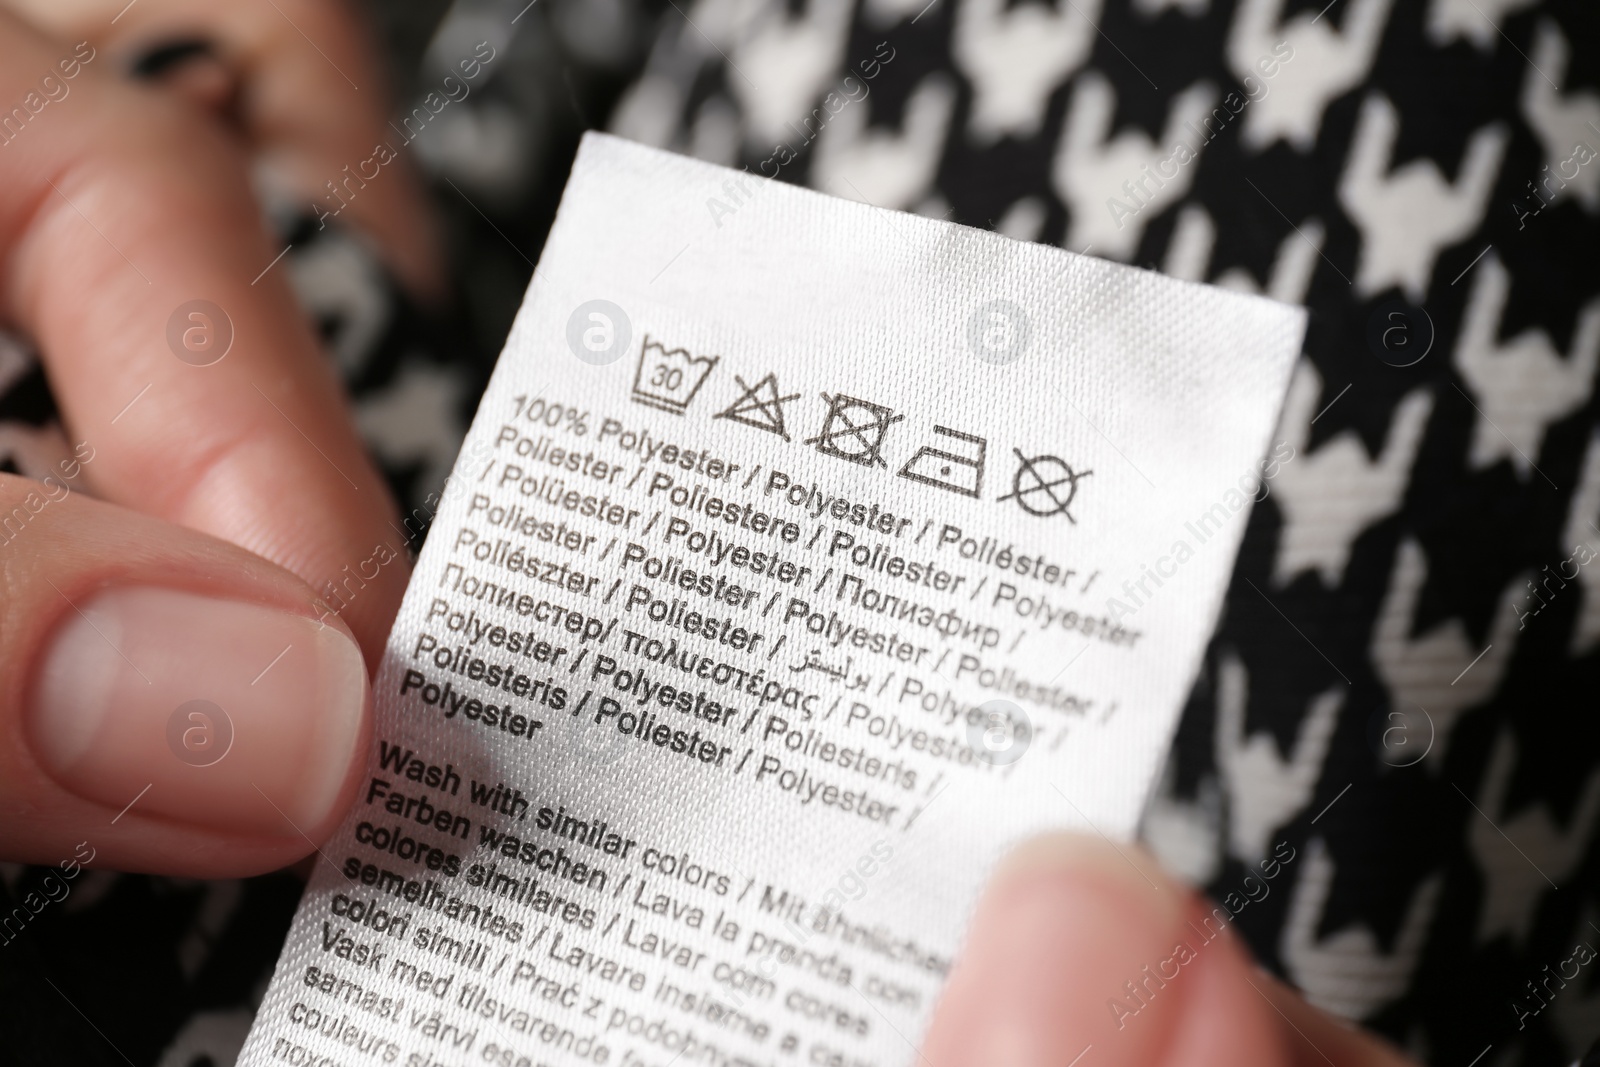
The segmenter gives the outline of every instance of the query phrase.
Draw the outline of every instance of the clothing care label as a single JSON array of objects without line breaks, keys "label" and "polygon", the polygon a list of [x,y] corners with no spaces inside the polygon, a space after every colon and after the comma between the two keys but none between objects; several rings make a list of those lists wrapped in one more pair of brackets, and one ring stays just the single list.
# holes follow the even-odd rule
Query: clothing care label
[{"label": "clothing care label", "polygon": [[592,134],[584,140],[539,267],[444,493],[377,676],[374,745],[349,818],[324,847],[240,1063],[266,1065],[770,1065],[870,1067],[911,1064],[986,877],[1004,852],[1030,835],[1061,826],[1130,838],[1219,609],[1250,502],[1280,461],[1270,436],[1303,333],[1303,313],[1280,304],[822,194]]}]

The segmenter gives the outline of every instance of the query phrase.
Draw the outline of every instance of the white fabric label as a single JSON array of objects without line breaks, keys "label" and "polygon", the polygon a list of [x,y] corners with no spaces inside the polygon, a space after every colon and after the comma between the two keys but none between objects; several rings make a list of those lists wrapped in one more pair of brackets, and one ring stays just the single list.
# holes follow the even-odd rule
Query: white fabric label
[{"label": "white fabric label", "polygon": [[988,871],[1021,838],[1059,826],[1130,837],[1217,613],[1251,500],[1282,459],[1269,438],[1305,326],[1300,310],[975,230],[857,204],[593,134],[585,138],[539,267],[441,502],[376,680],[375,744],[352,813],[324,848],[241,1060],[244,1065],[909,1065]]}]

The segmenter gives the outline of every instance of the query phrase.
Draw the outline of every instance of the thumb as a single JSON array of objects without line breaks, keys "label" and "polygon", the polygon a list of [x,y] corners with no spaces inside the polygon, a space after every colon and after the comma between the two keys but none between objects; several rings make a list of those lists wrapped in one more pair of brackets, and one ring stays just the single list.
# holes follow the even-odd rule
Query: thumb
[{"label": "thumb", "polygon": [[70,492],[63,483],[0,475],[0,859],[57,864],[87,841],[98,861],[115,868],[212,877],[272,870],[310,852],[332,829],[350,800],[370,724],[370,695],[361,651],[342,621],[320,609],[311,589],[287,571],[223,541]]},{"label": "thumb", "polygon": [[1253,971],[1233,930],[1203,909],[1196,897],[1172,884],[1143,850],[1093,837],[1064,834],[1030,842],[1003,862],[975,915],[963,956],[952,973],[927,1038],[924,1061],[932,1067],[1069,1067],[1233,1067],[1238,1064],[1283,1067],[1295,1062],[1283,1037],[1275,1008],[1250,986]]}]

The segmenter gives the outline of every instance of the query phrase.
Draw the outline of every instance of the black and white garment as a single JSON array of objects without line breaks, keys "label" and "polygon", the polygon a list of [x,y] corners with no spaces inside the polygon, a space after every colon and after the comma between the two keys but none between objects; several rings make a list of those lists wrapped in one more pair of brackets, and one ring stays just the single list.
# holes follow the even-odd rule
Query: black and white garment
[{"label": "black and white garment", "polygon": [[[1238,906],[1237,925],[1260,959],[1322,1007],[1381,1031],[1426,1063],[1492,1066],[1572,1063],[1600,1033],[1600,965],[1561,980],[1578,944],[1600,946],[1600,561],[1600,255],[1600,6],[1588,0],[993,0],[457,0],[438,25],[427,5],[379,10],[406,85],[486,38],[509,54],[486,86],[415,143],[453,235],[461,321],[430,324],[404,304],[356,239],[302,222],[291,265],[355,396],[362,430],[402,497],[418,502],[442,480],[543,240],[578,134],[586,125],[891,209],[915,211],[1309,306],[1311,327],[1278,434],[1294,450],[1253,512],[1221,621],[1142,831],[1173,872]],[[99,872],[0,956],[0,1062],[231,1063],[286,929],[298,888],[288,875],[211,885]],[[63,444],[42,378],[20,347],[0,344],[0,466],[28,474]],[[1243,878],[1282,841],[1296,854],[1264,896]],[[0,881],[5,911],[37,873],[11,867]],[[710,222],[738,204],[710,198]]]}]

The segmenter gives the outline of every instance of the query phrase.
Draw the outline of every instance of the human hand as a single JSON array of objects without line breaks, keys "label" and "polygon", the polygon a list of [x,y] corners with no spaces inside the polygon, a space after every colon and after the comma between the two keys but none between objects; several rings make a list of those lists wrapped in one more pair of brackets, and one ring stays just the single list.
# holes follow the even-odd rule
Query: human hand
[{"label": "human hand", "polygon": [[927,1067],[1235,1067],[1407,1067],[1410,1062],[1382,1041],[1318,1010],[1251,962],[1245,945],[1199,896],[1174,884],[1138,846],[1114,846],[1099,838],[1064,834],[1029,842],[1002,864],[978,908],[964,953],[953,970],[918,1062]]},{"label": "human hand", "polygon": [[264,4],[219,4],[205,0],[0,0],[0,5],[58,42],[87,42],[97,55],[94,65],[101,75],[133,74],[221,121],[236,135],[258,178],[299,204],[340,203],[340,222],[369,239],[386,265],[415,298],[430,302],[443,292],[441,240],[411,159],[403,154],[383,167],[382,181],[358,182],[359,193],[345,202],[329,190],[372,155],[376,144],[395,141],[387,85],[362,20],[347,0],[277,0]]},{"label": "human hand", "polygon": [[[197,5],[146,1],[115,18],[95,2],[48,6],[14,0],[51,33],[0,9],[0,319],[35,341],[61,412],[70,458],[43,483],[0,474],[0,859],[52,864],[71,858],[84,841],[107,867],[213,877],[271,870],[310,852],[347,807],[371,726],[367,669],[376,663],[406,582],[405,542],[384,484],[365,456],[338,386],[275,258],[283,249],[264,232],[247,162],[263,146],[306,174],[327,173],[370,151],[367,110],[384,106],[375,84],[360,98],[334,73],[343,94],[317,101],[319,55],[286,22],[276,39],[262,25],[254,50],[237,45],[242,125],[220,122],[204,77],[166,86],[137,85],[117,69],[117,50],[183,27],[239,42],[246,5],[230,5],[206,22]],[[303,18],[345,69],[365,75],[353,31],[342,31],[338,6],[281,0],[276,6]],[[407,197],[374,181],[372,210]],[[73,37],[79,20],[98,21],[98,37]],[[14,446],[45,451],[45,432]]]}]

